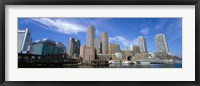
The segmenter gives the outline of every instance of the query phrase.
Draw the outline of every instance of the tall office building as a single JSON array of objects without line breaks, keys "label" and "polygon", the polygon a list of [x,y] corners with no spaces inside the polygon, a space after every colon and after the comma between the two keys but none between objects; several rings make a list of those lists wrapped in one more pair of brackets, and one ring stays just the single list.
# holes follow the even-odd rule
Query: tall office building
[{"label": "tall office building", "polygon": [[[28,47],[31,43],[31,36],[32,32],[27,28],[24,30],[18,30],[18,53],[21,53],[23,51],[28,51]],[[29,48],[29,50],[30,50],[30,49]]]},{"label": "tall office building", "polygon": [[89,47],[95,46],[94,45],[95,34],[95,30],[94,26],[89,26],[87,30],[87,32],[86,45]]},{"label": "tall office building", "polygon": [[99,42],[95,37],[94,41],[94,45],[97,55],[99,52]]},{"label": "tall office building", "polygon": [[169,52],[168,46],[166,40],[166,38],[164,34],[157,34],[156,36],[155,34],[154,40],[155,38],[156,47],[158,52]]},{"label": "tall office building", "polygon": [[69,56],[73,56],[75,49],[75,45],[76,47],[75,43],[75,39],[71,37],[70,38],[68,41],[68,44],[67,53]]},{"label": "tall office building", "polygon": [[147,50],[146,41],[144,37],[142,36],[140,36],[137,38],[140,50],[141,53],[148,52]]},{"label": "tall office building", "polygon": [[100,48],[102,54],[108,54],[108,34],[105,32],[104,31],[101,35]]},{"label": "tall office building", "polygon": [[80,40],[76,39],[75,42],[75,52],[78,56],[80,53],[80,47],[81,45]]},{"label": "tall office building", "polygon": [[121,52],[119,44],[109,44],[108,49],[108,54],[112,54]]},{"label": "tall office building", "polygon": [[68,41],[68,47],[67,52],[69,56],[73,56],[75,54],[79,55],[80,51],[80,47],[81,45],[80,40],[72,38],[71,36],[70,39]]}]

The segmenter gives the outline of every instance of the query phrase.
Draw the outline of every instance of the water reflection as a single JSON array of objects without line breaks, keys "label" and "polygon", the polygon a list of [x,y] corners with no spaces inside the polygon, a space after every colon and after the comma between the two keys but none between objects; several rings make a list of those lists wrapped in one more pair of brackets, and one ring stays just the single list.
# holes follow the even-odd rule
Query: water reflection
[{"label": "water reflection", "polygon": [[182,64],[150,64],[146,65],[142,64],[111,64],[108,66],[96,66],[84,65],[72,64],[74,65],[70,64],[72,65],[65,65],[61,67],[64,68],[182,68]]}]

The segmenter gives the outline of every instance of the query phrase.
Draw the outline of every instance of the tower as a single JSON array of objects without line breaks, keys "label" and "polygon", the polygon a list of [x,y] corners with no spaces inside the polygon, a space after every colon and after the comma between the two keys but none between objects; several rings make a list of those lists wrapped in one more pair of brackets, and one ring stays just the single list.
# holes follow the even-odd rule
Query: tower
[{"label": "tower", "polygon": [[155,38],[156,47],[158,52],[169,52],[168,46],[166,40],[166,38],[164,34],[157,34],[156,36],[155,34],[154,40]]},{"label": "tower", "polygon": [[68,48],[67,53],[70,57],[71,56],[74,54],[76,44],[75,43],[75,39],[71,37],[70,38],[68,41]]},{"label": "tower", "polygon": [[102,54],[108,54],[108,34],[105,32],[104,31],[101,35],[100,48]]},{"label": "tower", "polygon": [[18,30],[18,45],[17,43],[18,47],[18,53],[21,53],[23,51],[28,51],[28,47],[31,42],[31,36],[32,32],[27,28],[24,30]]},{"label": "tower", "polygon": [[89,47],[95,46],[94,45],[95,34],[95,30],[94,26],[89,26],[87,30],[87,32],[86,45]]},{"label": "tower", "polygon": [[80,53],[80,47],[81,45],[80,40],[72,38],[71,36],[68,42],[68,48],[67,52],[69,56],[73,56],[75,54],[79,55]]},{"label": "tower", "polygon": [[140,36],[137,38],[140,50],[141,53],[143,53],[147,52],[146,40],[145,39],[143,36]]}]

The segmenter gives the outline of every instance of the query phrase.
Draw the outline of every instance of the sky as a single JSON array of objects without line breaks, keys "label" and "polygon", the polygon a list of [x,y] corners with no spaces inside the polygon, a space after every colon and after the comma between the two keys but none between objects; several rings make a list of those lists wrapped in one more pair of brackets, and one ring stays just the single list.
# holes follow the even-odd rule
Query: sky
[{"label": "sky", "polygon": [[157,52],[155,43],[154,36],[161,33],[165,34],[170,53],[177,56],[182,57],[182,18],[18,18],[18,29],[21,30],[28,28],[32,31],[32,41],[40,40],[44,38],[49,38],[47,39],[53,40],[57,42],[62,42],[67,48],[67,42],[71,36],[72,37],[78,39],[81,41],[81,45],[85,45],[86,43],[86,33],[88,26],[92,25],[95,27],[96,31],[96,37],[100,42],[100,35],[103,31],[108,33],[109,40],[109,44],[114,43],[120,44],[120,46],[121,50],[125,50],[126,46],[130,47],[130,45],[138,45],[137,38],[138,37],[143,35],[146,40],[147,48],[149,52]]}]

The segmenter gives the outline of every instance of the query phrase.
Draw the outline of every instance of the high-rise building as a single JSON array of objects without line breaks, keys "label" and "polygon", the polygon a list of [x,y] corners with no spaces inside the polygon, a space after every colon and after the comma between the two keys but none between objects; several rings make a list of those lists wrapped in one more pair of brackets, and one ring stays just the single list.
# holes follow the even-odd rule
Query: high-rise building
[{"label": "high-rise building", "polygon": [[68,41],[68,44],[67,53],[69,56],[73,56],[75,49],[75,45],[76,47],[75,43],[75,39],[71,37],[70,38]]},{"label": "high-rise building", "polygon": [[121,52],[119,44],[109,44],[108,49],[108,54],[112,54],[116,53]]},{"label": "high-rise building", "polygon": [[80,57],[83,58],[83,62],[88,63],[89,63],[95,59],[95,54],[96,56],[95,51],[95,47],[93,47],[81,46],[81,47],[80,51],[81,49],[80,53]]},{"label": "high-rise building", "polygon": [[105,32],[104,31],[101,35],[100,48],[102,54],[108,54],[108,34]]},{"label": "high-rise building", "polygon": [[41,55],[48,55],[63,54],[65,51],[65,47],[62,43],[53,41],[46,38],[42,39],[44,40],[38,40],[33,43],[32,42],[32,46],[31,49],[32,47],[31,52],[32,54]]},{"label": "high-rise building", "polygon": [[[27,28],[24,30],[18,30],[18,53],[21,53],[23,51],[28,51],[28,46],[30,45],[31,41],[31,36],[32,32]],[[30,49],[29,48],[29,50],[30,50]]]},{"label": "high-rise building", "polygon": [[135,46],[131,45],[130,47],[131,51],[133,51],[134,54],[139,53],[140,53],[140,49],[139,46]]},{"label": "high-rise building", "polygon": [[97,55],[99,52],[99,42],[95,37],[94,41],[94,45]]},{"label": "high-rise building", "polygon": [[80,47],[81,45],[80,40],[76,39],[75,42],[75,51],[74,51],[78,56],[80,53]]},{"label": "high-rise building", "polygon": [[87,33],[86,44],[89,48],[90,47],[94,46],[95,32],[95,27],[93,26],[89,26],[87,30]]},{"label": "high-rise building", "polygon": [[70,39],[68,41],[68,47],[67,52],[69,56],[74,56],[72,55],[77,54],[79,57],[80,51],[80,47],[81,45],[80,40],[72,38],[71,36]]},{"label": "high-rise building", "polygon": [[157,52],[169,52],[168,45],[167,46],[166,38],[164,34],[157,34],[156,36],[155,34],[154,40],[155,38],[156,48],[157,48]]},{"label": "high-rise building", "polygon": [[137,38],[140,50],[141,53],[148,52],[147,50],[146,41],[144,37],[142,36],[140,36]]}]

